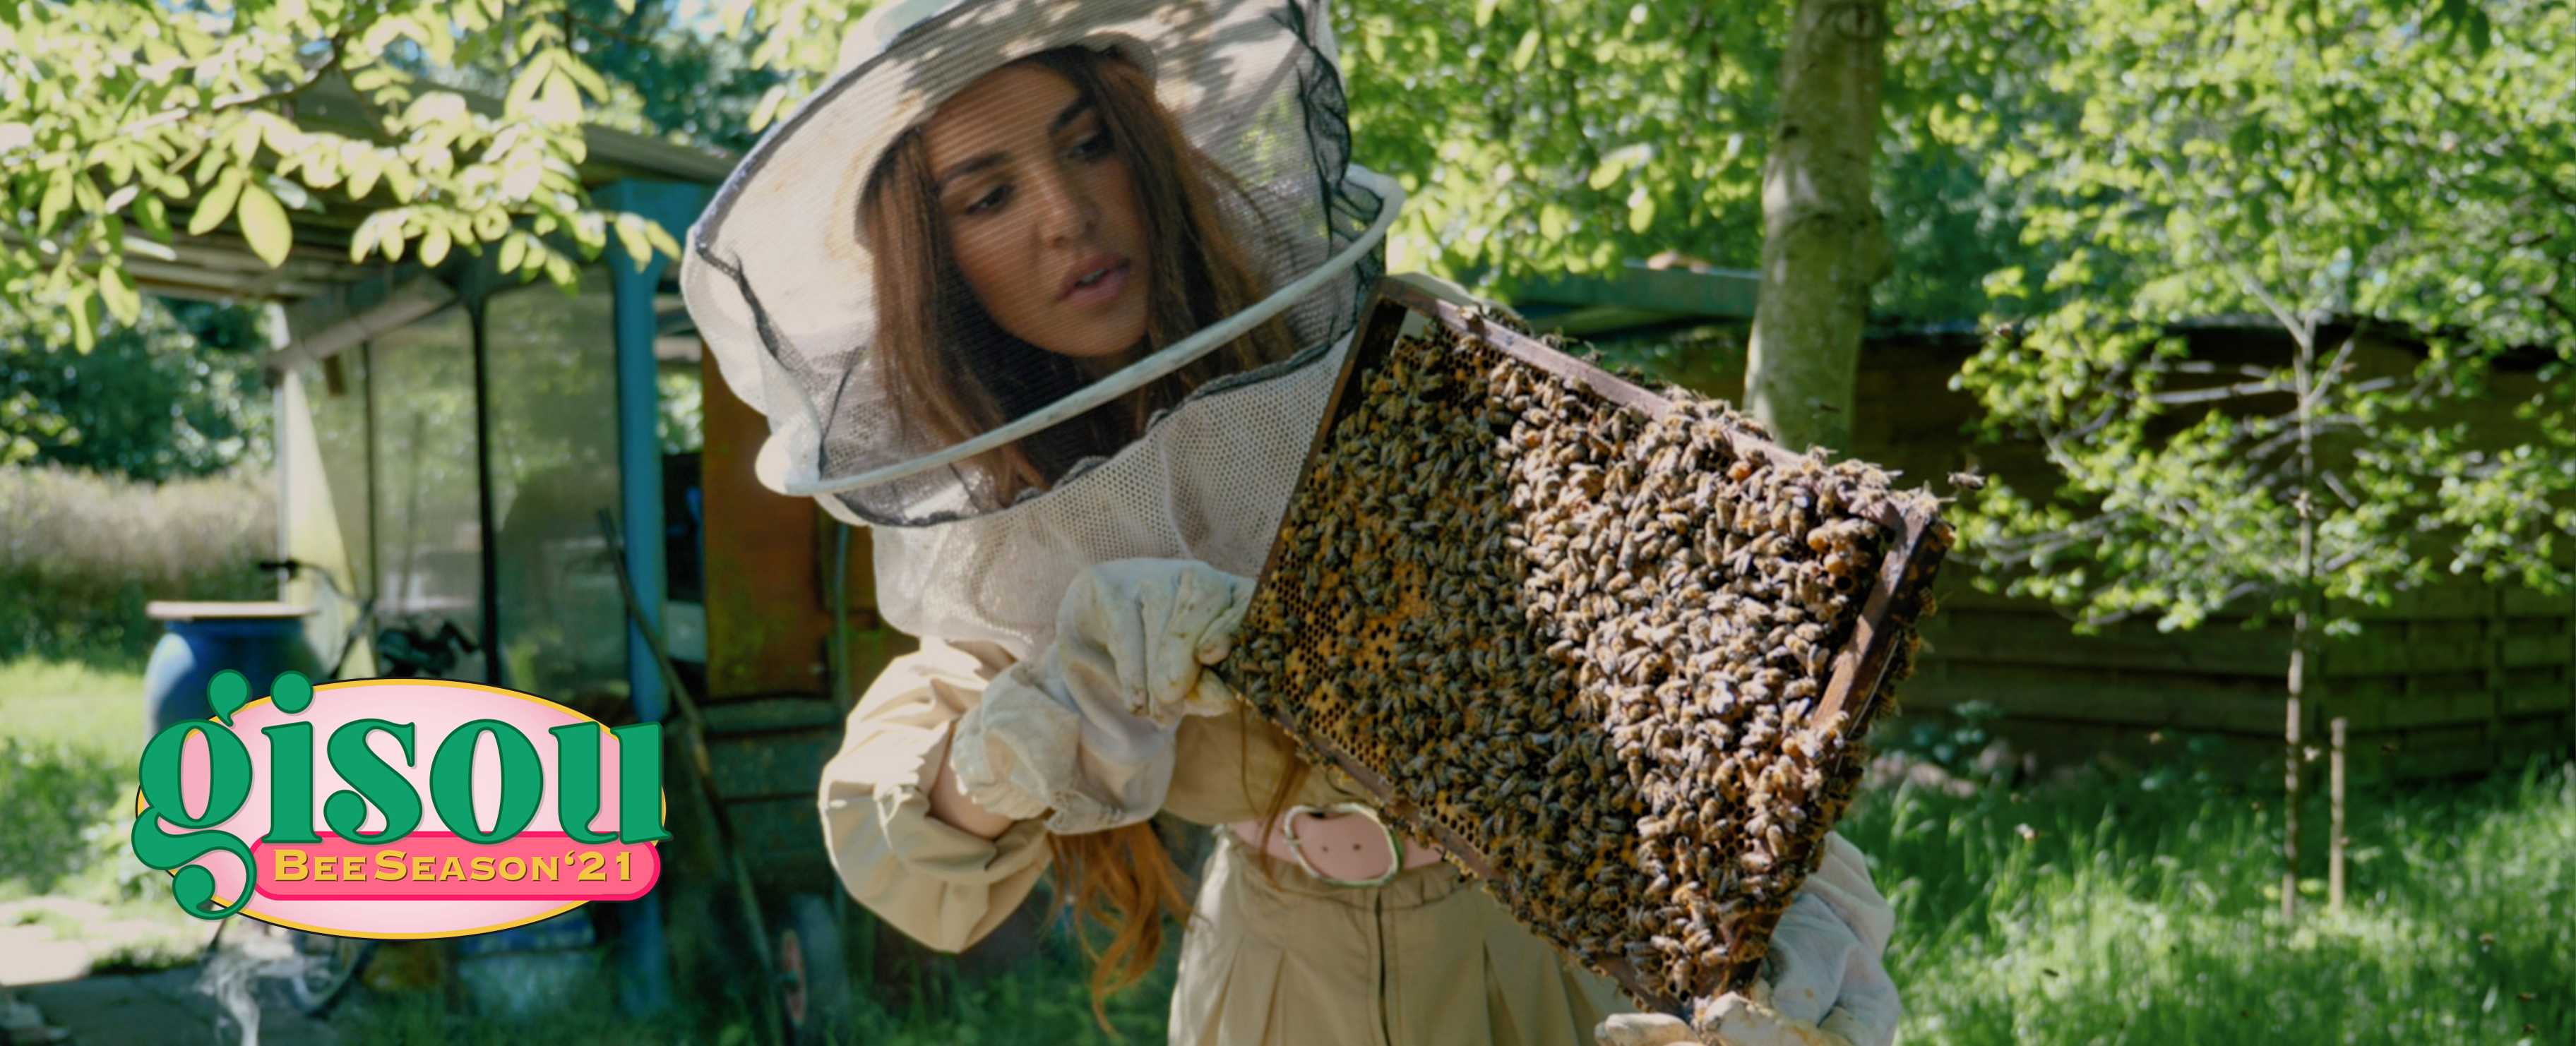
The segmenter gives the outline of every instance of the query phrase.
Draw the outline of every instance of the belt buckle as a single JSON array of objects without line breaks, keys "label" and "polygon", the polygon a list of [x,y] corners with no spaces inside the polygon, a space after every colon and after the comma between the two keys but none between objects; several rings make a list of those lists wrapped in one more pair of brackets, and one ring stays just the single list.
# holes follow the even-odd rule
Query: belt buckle
[{"label": "belt buckle", "polygon": [[[1351,888],[1383,887],[1404,871],[1406,851],[1402,838],[1380,818],[1373,808],[1357,802],[1337,802],[1320,807],[1301,805],[1291,807],[1283,817],[1282,831],[1297,863],[1310,876],[1328,885]],[[1364,817],[1384,833],[1390,847],[1390,865],[1383,874],[1369,879],[1340,879],[1324,875],[1307,860],[1295,827],[1300,814],[1319,817],[1354,814]]]}]

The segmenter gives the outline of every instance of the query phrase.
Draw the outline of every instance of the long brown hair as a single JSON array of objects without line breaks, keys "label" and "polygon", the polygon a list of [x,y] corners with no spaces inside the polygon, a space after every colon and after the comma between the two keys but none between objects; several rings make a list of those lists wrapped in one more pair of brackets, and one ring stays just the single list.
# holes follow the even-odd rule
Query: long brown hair
[{"label": "long brown hair", "polygon": [[[878,331],[871,351],[881,354],[888,403],[906,405],[920,434],[944,445],[972,437],[1042,405],[1018,390],[1070,389],[1077,361],[1037,348],[1000,330],[956,268],[929,169],[926,147],[918,126],[901,137],[871,174],[859,215],[873,255]],[[1114,151],[1132,178],[1147,231],[1150,304],[1146,342],[1118,365],[1165,346],[1257,302],[1266,292],[1220,207],[1221,193],[1246,194],[1228,172],[1190,145],[1140,69],[1116,56],[1077,46],[1048,51],[1020,60],[1061,74],[1098,108]],[[1150,973],[1165,942],[1164,918],[1188,918],[1180,871],[1150,822],[1099,833],[1051,837],[1058,906],[1108,930],[1105,945],[1082,941],[1094,964],[1090,985],[1095,1014],[1106,1029],[1105,998]],[[970,461],[966,470],[990,505],[1009,505],[1021,491],[1046,488],[1082,455],[1111,452],[1139,436],[1150,418],[1210,379],[1290,357],[1297,347],[1285,323],[1276,318],[1176,373],[1041,434]]]},{"label": "long brown hair", "polygon": [[[1081,382],[1082,362],[1035,347],[999,328],[957,269],[936,197],[921,129],[916,126],[897,139],[872,173],[860,207],[863,232],[872,249],[878,326],[872,352],[879,354],[887,403],[906,405],[919,434],[945,446],[971,437],[1036,409]],[[1266,293],[1218,202],[1224,193],[1249,198],[1235,178],[1189,143],[1141,70],[1113,54],[1074,46],[1047,51],[1013,63],[1042,67],[1064,77],[1098,108],[1113,150],[1129,171],[1148,238],[1149,319],[1144,343],[1112,365],[1121,367],[1255,303]],[[1083,456],[1108,453],[1134,440],[1154,413],[1170,407],[1207,380],[1289,357],[1297,348],[1286,324],[1275,317],[1213,353],[1120,399],[971,461],[967,470],[992,505],[1008,505],[1024,490],[1045,488]]]}]

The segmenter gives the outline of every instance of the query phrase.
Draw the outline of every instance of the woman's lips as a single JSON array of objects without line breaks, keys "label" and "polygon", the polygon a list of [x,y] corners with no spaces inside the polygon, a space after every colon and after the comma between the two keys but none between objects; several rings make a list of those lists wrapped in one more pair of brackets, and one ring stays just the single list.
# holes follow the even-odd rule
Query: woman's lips
[{"label": "woman's lips", "polygon": [[1132,262],[1122,258],[1105,265],[1108,272],[1095,282],[1087,286],[1079,283],[1080,276],[1104,268],[1102,264],[1088,265],[1069,282],[1060,300],[1064,303],[1077,308],[1094,308],[1115,301],[1123,292],[1130,278]]}]

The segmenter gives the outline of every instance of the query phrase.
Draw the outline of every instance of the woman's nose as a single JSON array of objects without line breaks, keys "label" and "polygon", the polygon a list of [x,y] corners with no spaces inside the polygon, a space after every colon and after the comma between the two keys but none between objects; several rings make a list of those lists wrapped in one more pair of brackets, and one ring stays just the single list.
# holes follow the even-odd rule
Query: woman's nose
[{"label": "woman's nose", "polygon": [[1081,182],[1060,168],[1051,168],[1038,178],[1035,186],[1044,232],[1052,242],[1070,242],[1088,234],[1098,222],[1098,208]]}]

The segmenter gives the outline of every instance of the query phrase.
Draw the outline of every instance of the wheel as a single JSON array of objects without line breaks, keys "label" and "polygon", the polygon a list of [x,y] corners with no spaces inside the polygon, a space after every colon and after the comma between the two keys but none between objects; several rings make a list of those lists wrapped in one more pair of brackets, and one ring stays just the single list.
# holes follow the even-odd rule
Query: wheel
[{"label": "wheel", "polygon": [[323,1017],[343,998],[375,952],[377,941],[372,939],[340,937],[294,931],[293,937],[297,952],[308,960],[298,974],[287,981],[290,997],[298,1010],[312,1017]]},{"label": "wheel", "polygon": [[785,928],[779,932],[778,963],[782,1008],[786,1014],[791,1040],[801,1046],[832,1041],[845,1034],[849,1019],[850,985],[838,921],[827,896],[809,893],[796,895],[789,903]]}]

